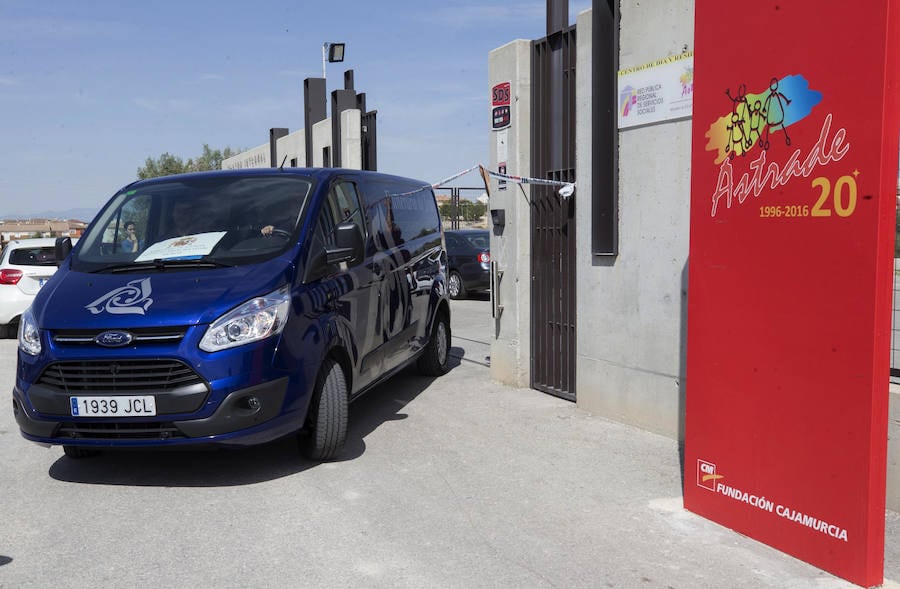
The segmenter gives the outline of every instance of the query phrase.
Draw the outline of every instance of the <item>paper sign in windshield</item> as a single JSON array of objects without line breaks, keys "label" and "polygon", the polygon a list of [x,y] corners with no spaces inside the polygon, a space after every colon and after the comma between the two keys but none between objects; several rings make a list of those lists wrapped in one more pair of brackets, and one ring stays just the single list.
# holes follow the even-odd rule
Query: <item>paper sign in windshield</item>
[{"label": "paper sign in windshield", "polygon": [[149,247],[137,257],[134,261],[149,261],[159,259],[171,259],[201,257],[209,254],[227,232],[208,232],[169,239],[158,242]]}]

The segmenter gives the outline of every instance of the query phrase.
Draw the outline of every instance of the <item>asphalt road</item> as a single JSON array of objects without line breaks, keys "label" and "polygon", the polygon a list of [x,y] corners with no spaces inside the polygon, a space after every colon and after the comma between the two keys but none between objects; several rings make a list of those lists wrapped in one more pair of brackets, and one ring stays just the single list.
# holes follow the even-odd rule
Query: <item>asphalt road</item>
[{"label": "asphalt road", "polygon": [[[78,461],[64,457],[60,448],[43,448],[21,439],[12,416],[9,394],[14,376],[15,340],[0,340],[0,505],[0,588],[165,587],[732,587],[848,588],[849,584],[681,509],[681,475],[676,442],[588,415],[569,403],[532,391],[505,387],[489,380],[490,303],[483,301],[453,301],[453,370],[436,381],[405,372],[352,405],[347,450],[342,460],[319,465],[300,458],[291,439],[247,450],[113,453]],[[888,512],[887,578],[900,579],[900,515]]]}]

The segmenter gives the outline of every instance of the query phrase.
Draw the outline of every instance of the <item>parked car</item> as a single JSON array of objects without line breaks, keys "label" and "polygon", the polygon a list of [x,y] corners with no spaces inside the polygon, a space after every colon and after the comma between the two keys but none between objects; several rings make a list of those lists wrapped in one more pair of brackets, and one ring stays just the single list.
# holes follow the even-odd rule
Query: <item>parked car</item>
[{"label": "parked car", "polygon": [[451,299],[461,299],[473,293],[487,291],[490,287],[490,240],[488,230],[484,229],[445,230],[445,236],[448,258],[449,275],[448,280],[448,289]]},{"label": "parked car", "polygon": [[16,332],[21,315],[31,304],[36,294],[57,270],[57,262],[54,252],[55,238],[36,238],[32,239],[12,240],[6,244],[0,256],[0,338],[15,337]]},{"label": "parked car", "polygon": [[106,447],[164,447],[209,444],[247,446],[296,434],[301,451],[312,460],[337,458],[346,442],[349,403],[410,364],[426,375],[439,376],[449,370],[450,317],[441,222],[434,194],[428,183],[372,172],[335,169],[266,168],[197,173],[142,180],[124,187],[111,198],[67,257],[65,240],[56,246],[65,260],[22,316],[12,410],[24,438],[41,444],[62,445],[66,456],[79,459]]}]

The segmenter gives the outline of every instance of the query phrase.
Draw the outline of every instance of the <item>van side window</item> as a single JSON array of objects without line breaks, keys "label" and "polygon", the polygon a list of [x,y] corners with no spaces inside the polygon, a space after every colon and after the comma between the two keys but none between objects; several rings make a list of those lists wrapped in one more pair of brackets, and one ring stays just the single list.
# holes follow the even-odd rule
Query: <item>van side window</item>
[{"label": "van side window", "polygon": [[387,250],[400,246],[409,241],[431,236],[439,233],[441,224],[433,193],[430,187],[409,190],[406,185],[392,187],[396,192],[388,190],[384,197],[371,205],[371,230],[377,250]]},{"label": "van side window", "polygon": [[[338,225],[345,222],[353,222],[359,229],[363,242],[365,241],[365,226],[358,196],[355,185],[349,182],[339,182],[333,186],[316,220],[315,232],[311,242],[314,250],[335,246],[335,230]],[[357,263],[363,261],[358,259]]]},{"label": "van side window", "polygon": [[365,236],[364,230],[365,224],[363,219],[360,201],[355,185],[349,182],[342,182],[335,185],[332,191],[337,210],[339,214],[339,223],[350,221],[356,224],[360,229],[362,236]]},{"label": "van side window", "polygon": [[386,251],[403,244],[403,236],[394,218],[390,197],[385,197],[373,206],[371,212],[371,217],[373,240],[378,251]]},{"label": "van side window", "polygon": [[148,220],[150,213],[151,197],[148,193],[134,196],[125,202],[116,216],[110,220],[103,235],[103,244],[101,248],[101,254],[126,253],[140,252],[145,247],[147,234]]}]

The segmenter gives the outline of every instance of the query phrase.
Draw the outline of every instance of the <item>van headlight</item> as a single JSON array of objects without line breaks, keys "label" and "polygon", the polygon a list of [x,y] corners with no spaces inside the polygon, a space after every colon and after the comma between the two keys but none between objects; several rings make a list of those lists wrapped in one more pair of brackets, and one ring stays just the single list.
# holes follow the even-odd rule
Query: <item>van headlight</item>
[{"label": "van headlight", "polygon": [[261,340],[282,332],[287,319],[290,302],[288,287],[284,287],[266,295],[255,298],[230,311],[217,319],[209,326],[199,345],[200,349],[207,352],[213,352]]},{"label": "van headlight", "polygon": [[34,356],[40,355],[42,348],[40,336],[40,331],[34,318],[31,308],[29,307],[21,316],[19,324],[18,337],[18,341],[19,349],[25,353]]}]

